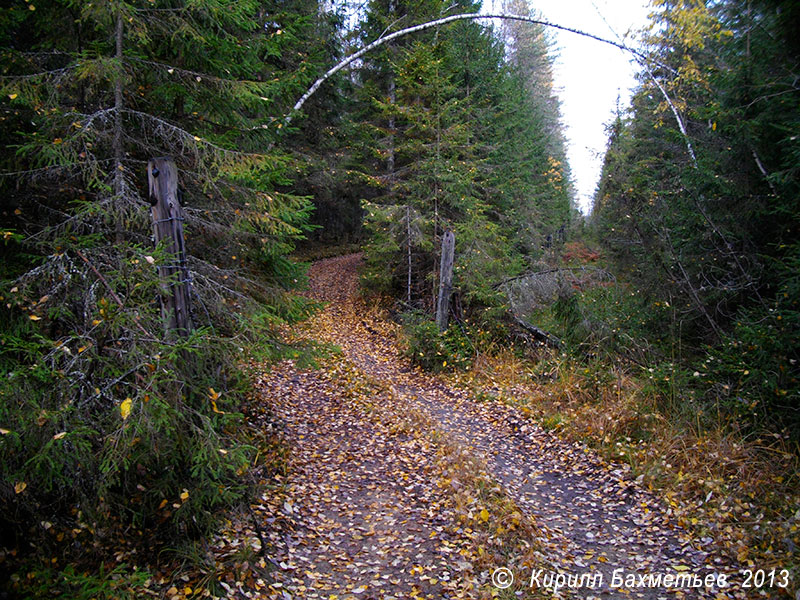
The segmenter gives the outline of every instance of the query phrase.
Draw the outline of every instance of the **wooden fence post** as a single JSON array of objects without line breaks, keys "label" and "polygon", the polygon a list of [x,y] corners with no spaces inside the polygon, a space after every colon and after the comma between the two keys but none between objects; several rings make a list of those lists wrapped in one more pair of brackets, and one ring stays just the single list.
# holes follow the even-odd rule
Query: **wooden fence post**
[{"label": "wooden fence post", "polygon": [[161,299],[162,314],[168,330],[176,330],[179,335],[186,336],[192,328],[190,309],[189,278],[183,235],[183,212],[179,204],[177,167],[172,159],[168,157],[150,159],[147,169],[155,245],[165,240],[165,248],[170,256],[169,263],[159,267],[159,274],[163,281]]},{"label": "wooden fence post", "polygon": [[450,301],[452,290],[452,281],[454,262],[454,251],[455,237],[453,232],[449,230],[444,233],[442,240],[442,244],[440,268],[440,280],[439,291],[436,314],[436,322],[440,332],[446,331],[448,325]]}]

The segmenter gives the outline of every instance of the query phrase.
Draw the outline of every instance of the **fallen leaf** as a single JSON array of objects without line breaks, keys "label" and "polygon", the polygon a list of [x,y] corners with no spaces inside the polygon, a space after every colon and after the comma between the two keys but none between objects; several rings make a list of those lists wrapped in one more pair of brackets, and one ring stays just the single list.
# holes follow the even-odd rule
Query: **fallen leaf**
[{"label": "fallen leaf", "polygon": [[120,411],[122,419],[126,420],[130,414],[132,405],[132,398],[127,398],[120,404]]}]

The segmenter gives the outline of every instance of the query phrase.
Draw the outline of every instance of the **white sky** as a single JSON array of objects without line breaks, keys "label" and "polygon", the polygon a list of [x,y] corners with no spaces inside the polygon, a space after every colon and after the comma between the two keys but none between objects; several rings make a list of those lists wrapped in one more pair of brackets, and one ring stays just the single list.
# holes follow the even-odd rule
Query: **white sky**
[{"label": "white sky", "polygon": [[[599,177],[607,139],[605,127],[613,118],[618,96],[622,110],[628,106],[637,66],[626,53],[612,46],[566,32],[553,30],[558,56],[555,67],[555,84],[561,99],[562,120],[565,126],[568,143],[568,158],[576,188],[578,204],[584,214],[588,213]],[[585,31],[601,37],[615,40],[629,32],[633,34],[647,24],[648,0],[529,0],[533,9],[540,12],[544,19],[553,23]]]}]

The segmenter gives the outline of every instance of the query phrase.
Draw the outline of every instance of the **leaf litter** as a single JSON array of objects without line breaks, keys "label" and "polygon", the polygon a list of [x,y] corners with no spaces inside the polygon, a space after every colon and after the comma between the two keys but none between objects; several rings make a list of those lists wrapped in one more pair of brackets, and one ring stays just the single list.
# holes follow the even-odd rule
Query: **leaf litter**
[{"label": "leaf litter", "polygon": [[[312,264],[310,296],[328,303],[323,311],[291,335],[339,346],[342,352],[310,370],[288,360],[261,373],[257,386],[266,408],[280,425],[284,445],[291,449],[285,472],[252,508],[256,532],[238,523],[218,539],[218,545],[238,546],[242,535],[265,556],[249,565],[254,572],[222,583],[230,595],[274,599],[311,598],[340,599],[553,597],[551,592],[528,584],[533,570],[604,574],[602,588],[560,591],[558,597],[605,598],[748,598],[742,587],[687,589],[643,588],[610,588],[613,570],[622,568],[625,574],[735,573],[735,565],[716,551],[712,538],[694,539],[678,525],[671,508],[635,481],[626,465],[609,464],[583,444],[564,440],[538,426],[519,409],[494,399],[488,402],[444,377],[425,374],[401,357],[395,343],[398,328],[359,296],[357,278],[360,254],[322,260]],[[518,575],[504,597],[491,584],[491,572],[502,565]]]}]

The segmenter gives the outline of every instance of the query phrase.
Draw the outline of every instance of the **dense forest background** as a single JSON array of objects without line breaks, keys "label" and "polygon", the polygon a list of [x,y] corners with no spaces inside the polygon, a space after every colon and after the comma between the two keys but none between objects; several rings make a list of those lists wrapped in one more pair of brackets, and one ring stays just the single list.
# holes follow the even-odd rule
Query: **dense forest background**
[{"label": "dense forest background", "polygon": [[[584,378],[584,391],[621,383],[624,370],[670,418],[697,428],[721,427],[744,437],[767,436],[793,455],[800,432],[798,178],[800,130],[798,6],[788,0],[657,0],[641,43],[641,80],[631,105],[609,123],[609,141],[594,206],[588,218],[576,211],[552,69],[553,55],[547,28],[533,23],[462,21],[393,40],[329,79],[296,115],[291,107],[314,80],[346,55],[390,32],[452,14],[480,11],[474,2],[372,0],[360,8],[303,0],[226,2],[21,0],[4,9],[0,23],[2,254],[0,258],[0,449],[0,520],[8,549],[39,538],[61,560],[36,571],[51,586],[70,562],[106,551],[118,530],[156,552],[178,537],[200,538],[210,531],[221,508],[235,505],[253,491],[247,468],[264,460],[264,433],[246,425],[250,361],[311,358],[327,349],[287,343],[284,328],[310,315],[316,306],[302,294],[307,259],[356,247],[364,250],[363,290],[396,300],[392,309],[405,325],[407,354],[427,369],[468,369],[478,355],[506,348],[540,361],[542,375],[555,363]],[[194,328],[187,336],[164,330],[159,297],[162,285],[156,268],[173,260],[163,246],[153,247],[146,169],[149,158],[171,155],[179,168]],[[447,230],[457,239],[451,328],[441,334],[431,320],[438,292],[440,243]],[[535,6],[507,0],[502,12],[533,17]],[[652,436],[639,418],[625,435]]]}]

